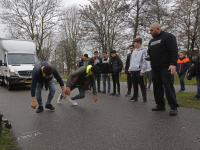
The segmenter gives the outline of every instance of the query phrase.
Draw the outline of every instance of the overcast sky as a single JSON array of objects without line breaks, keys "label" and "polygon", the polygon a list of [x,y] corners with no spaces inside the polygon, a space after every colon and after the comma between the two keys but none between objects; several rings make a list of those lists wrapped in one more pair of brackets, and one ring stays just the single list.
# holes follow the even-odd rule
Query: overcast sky
[{"label": "overcast sky", "polygon": [[[74,5],[75,4],[79,5],[80,4],[81,5],[90,3],[87,1],[89,0],[63,0],[63,4],[66,6]],[[5,27],[5,25],[0,24],[0,38],[5,38],[5,34],[3,30]]]}]

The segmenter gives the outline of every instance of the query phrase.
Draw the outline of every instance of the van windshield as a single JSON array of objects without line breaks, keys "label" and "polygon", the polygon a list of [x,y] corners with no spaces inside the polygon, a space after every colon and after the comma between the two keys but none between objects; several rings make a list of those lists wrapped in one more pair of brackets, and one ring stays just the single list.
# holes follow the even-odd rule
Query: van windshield
[{"label": "van windshield", "polygon": [[17,53],[19,54],[13,53],[9,53],[8,56],[8,64],[12,65],[19,64],[34,64],[38,62],[38,59],[36,55],[34,54],[21,54]]}]

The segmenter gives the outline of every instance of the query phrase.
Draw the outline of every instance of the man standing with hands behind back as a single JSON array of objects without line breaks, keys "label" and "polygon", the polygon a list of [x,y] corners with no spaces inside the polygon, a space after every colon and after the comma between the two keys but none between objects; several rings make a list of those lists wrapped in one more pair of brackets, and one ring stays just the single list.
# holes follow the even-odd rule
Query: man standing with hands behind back
[{"label": "man standing with hands behind back", "polygon": [[165,110],[165,106],[164,91],[165,91],[168,102],[171,108],[170,115],[174,116],[178,114],[177,107],[180,107],[177,103],[174,86],[173,87],[174,81],[174,75],[176,71],[176,68],[178,56],[178,50],[177,46],[176,37],[173,35],[169,33],[162,31],[161,28],[160,24],[156,23],[153,23],[150,27],[150,34],[154,37],[150,40],[148,48],[148,55],[145,60],[151,60],[151,64],[153,72],[154,78],[153,82],[154,94],[155,99],[156,103],[157,104],[155,108],[152,108],[152,111],[161,111]]}]

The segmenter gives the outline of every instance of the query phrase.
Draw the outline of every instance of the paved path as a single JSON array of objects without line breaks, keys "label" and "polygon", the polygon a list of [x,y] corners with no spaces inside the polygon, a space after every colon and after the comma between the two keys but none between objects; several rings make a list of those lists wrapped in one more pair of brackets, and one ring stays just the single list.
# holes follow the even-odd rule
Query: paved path
[{"label": "paved path", "polygon": [[[30,86],[21,87],[10,92],[4,87],[0,87],[0,112],[3,113],[5,118],[8,118],[11,123],[13,128],[11,130],[14,137],[17,141],[19,146],[23,150],[200,150],[200,110],[180,107],[178,116],[169,116],[169,106],[165,112],[152,112],[151,109],[155,104],[152,91],[148,91],[148,104],[143,104],[140,96],[138,102],[129,102],[125,95],[127,90],[126,83],[121,83],[121,92],[122,96],[119,98],[114,97],[107,94],[98,94],[98,100],[95,104],[91,93],[87,92],[85,99],[77,101],[79,105],[77,106],[72,106],[67,99],[60,104],[56,104],[56,99],[61,91],[59,85],[56,86],[57,90],[54,98],[52,102],[56,109],[54,112],[46,110],[39,114],[35,113],[35,110],[31,109],[30,104],[31,100],[30,95]],[[190,92],[196,92],[196,86],[187,86],[186,89]],[[48,93],[43,89],[43,101],[45,102]],[[73,90],[72,95],[76,94],[78,90]],[[178,92],[179,86],[175,86]]]}]

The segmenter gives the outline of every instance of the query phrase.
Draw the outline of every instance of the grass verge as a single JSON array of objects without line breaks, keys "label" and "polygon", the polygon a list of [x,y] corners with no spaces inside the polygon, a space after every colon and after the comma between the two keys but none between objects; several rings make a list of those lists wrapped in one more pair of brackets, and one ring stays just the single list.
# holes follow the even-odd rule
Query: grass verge
[{"label": "grass verge", "polygon": [[177,93],[176,95],[178,103],[180,106],[189,108],[200,109],[200,100],[192,100],[191,98],[195,96],[197,94],[195,93]]},{"label": "grass verge", "polygon": [[0,139],[0,150],[21,150],[17,147],[17,143],[16,142],[11,135],[10,130],[5,127],[3,123],[2,124],[2,137]]}]

